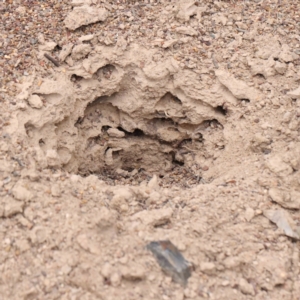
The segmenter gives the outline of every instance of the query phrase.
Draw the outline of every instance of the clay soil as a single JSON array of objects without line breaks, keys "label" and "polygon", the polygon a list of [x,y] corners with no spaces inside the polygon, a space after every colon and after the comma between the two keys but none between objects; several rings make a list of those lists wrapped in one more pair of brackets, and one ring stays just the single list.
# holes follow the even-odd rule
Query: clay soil
[{"label": "clay soil", "polygon": [[[4,0],[0,5],[0,104],[0,299],[128,299],[300,299],[300,263],[299,259],[300,215],[300,2],[289,0],[202,0],[198,1],[150,0],[139,1],[113,0],[34,1],[20,0]],[[185,285],[174,282],[171,276],[162,270],[147,246],[150,242],[170,240],[190,264],[191,275]]]}]

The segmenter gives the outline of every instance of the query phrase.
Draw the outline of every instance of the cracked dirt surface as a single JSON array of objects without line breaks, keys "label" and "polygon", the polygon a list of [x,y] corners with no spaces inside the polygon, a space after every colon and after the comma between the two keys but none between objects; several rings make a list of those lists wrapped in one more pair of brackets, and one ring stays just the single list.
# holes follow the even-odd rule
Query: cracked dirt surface
[{"label": "cracked dirt surface", "polygon": [[[300,299],[299,225],[300,219],[300,141],[299,137],[300,115],[300,56],[299,4],[282,1],[147,1],[72,1],[54,5],[52,13],[65,11],[63,24],[71,30],[61,29],[55,39],[40,34],[30,50],[33,58],[31,67],[24,73],[25,61],[13,64],[21,74],[1,83],[2,100],[0,154],[0,218],[0,299],[280,299]],[[150,241],[171,240],[192,265],[191,275],[186,286],[181,286],[163,272],[146,246]],[[0,7],[12,19],[33,11],[27,2],[8,1],[7,8]],[[44,53],[53,58],[52,62],[45,59]],[[8,50],[11,41],[3,40]],[[8,10],[18,5],[15,13]]]}]

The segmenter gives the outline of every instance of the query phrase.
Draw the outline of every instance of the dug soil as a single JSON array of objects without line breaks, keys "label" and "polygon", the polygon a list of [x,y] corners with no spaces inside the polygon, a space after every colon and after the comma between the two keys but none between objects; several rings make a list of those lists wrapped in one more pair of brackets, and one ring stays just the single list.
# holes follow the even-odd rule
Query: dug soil
[{"label": "dug soil", "polygon": [[[0,261],[0,299],[77,299],[129,300],[142,299],[180,300],[185,299],[300,299],[300,138],[300,2],[289,0],[177,0],[79,0],[43,1],[9,0],[0,4],[1,17],[0,34]],[[147,245],[160,245],[174,244],[189,264],[187,283],[180,284],[170,272],[162,269]]]}]

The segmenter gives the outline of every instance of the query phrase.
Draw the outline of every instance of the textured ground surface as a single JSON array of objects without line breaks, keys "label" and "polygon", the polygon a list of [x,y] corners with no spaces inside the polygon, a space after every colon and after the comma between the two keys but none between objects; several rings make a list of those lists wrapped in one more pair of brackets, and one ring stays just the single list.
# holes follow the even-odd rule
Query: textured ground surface
[{"label": "textured ground surface", "polygon": [[[274,0],[250,1],[133,1],[85,0],[41,1],[9,0],[0,4],[0,90],[1,94],[0,129],[0,289],[1,299],[296,299],[300,299],[299,225],[300,213],[300,4],[296,1]],[[170,239],[194,267],[186,287],[173,282],[161,269],[146,246],[149,242]]]}]

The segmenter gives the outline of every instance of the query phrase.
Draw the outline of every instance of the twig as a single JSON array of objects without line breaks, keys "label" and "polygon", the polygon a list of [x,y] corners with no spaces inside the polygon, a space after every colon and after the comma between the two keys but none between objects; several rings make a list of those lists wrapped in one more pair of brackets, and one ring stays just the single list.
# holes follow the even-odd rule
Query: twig
[{"label": "twig", "polygon": [[45,59],[46,58],[52,62],[56,67],[59,67],[59,62],[52,57],[46,53],[44,55]]}]

